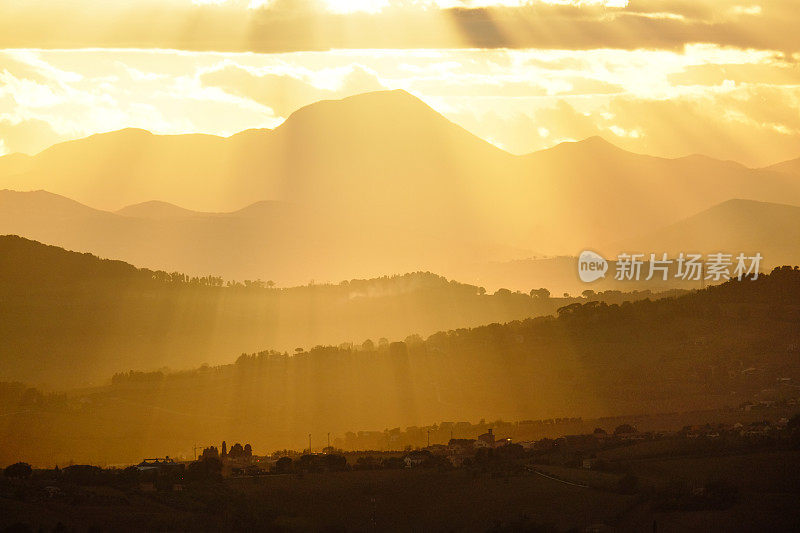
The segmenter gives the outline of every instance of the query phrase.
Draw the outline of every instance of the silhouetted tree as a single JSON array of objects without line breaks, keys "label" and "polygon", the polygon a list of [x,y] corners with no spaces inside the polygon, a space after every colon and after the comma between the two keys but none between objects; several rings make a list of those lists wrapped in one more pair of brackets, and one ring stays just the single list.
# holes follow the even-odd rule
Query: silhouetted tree
[{"label": "silhouetted tree", "polygon": [[406,337],[404,342],[405,342],[407,346],[421,346],[424,342],[423,338],[418,334],[413,334]]},{"label": "silhouetted tree", "polygon": [[7,466],[4,470],[5,477],[21,479],[28,478],[32,475],[32,470],[31,466],[27,463],[20,462]]},{"label": "silhouetted tree", "polygon": [[632,426],[629,424],[621,424],[615,428],[614,433],[615,435],[636,433],[636,429]]},{"label": "silhouetted tree", "polygon": [[407,346],[405,342],[393,342],[389,344],[389,351],[390,355],[394,358],[404,358],[408,356],[408,351]]},{"label": "silhouetted tree", "polygon": [[237,459],[244,456],[244,447],[239,443],[235,443],[231,448],[229,452],[229,456],[233,459]]},{"label": "silhouetted tree", "polygon": [[219,458],[209,457],[191,463],[187,469],[186,474],[186,480],[194,482],[212,482],[221,481],[222,462]]},{"label": "silhouetted tree", "polygon": [[275,464],[274,469],[276,473],[288,473],[292,471],[293,461],[290,457],[285,456],[278,459]]},{"label": "silhouetted tree", "polygon": [[545,288],[540,288],[538,289],[532,289],[529,294],[533,298],[545,300],[550,298],[551,294],[549,290]]},{"label": "silhouetted tree", "polygon": [[341,471],[347,469],[347,463],[346,459],[343,455],[335,454],[329,454],[323,456],[323,462],[327,470],[332,471]]},{"label": "silhouetted tree", "polygon": [[382,468],[389,469],[400,469],[406,467],[402,457],[389,457],[382,459],[381,464]]}]

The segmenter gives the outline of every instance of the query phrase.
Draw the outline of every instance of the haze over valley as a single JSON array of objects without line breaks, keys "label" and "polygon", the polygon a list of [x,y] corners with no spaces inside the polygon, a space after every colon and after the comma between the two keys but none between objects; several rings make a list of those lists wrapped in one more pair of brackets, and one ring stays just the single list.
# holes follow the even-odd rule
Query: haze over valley
[{"label": "haze over valley", "polygon": [[[285,287],[316,281],[333,282],[424,270],[488,287],[521,290],[544,286],[559,292],[576,290],[575,276],[541,280],[542,269],[533,264],[522,279],[517,275],[502,276],[503,264],[544,257],[575,256],[584,248],[614,254],[620,242],[647,254],[670,251],[752,252],[755,242],[760,243],[767,267],[799,261],[794,239],[774,230],[775,218],[761,216],[743,203],[723,204],[734,199],[800,205],[800,180],[790,164],[758,170],[701,156],[668,159],[632,154],[596,137],[519,157],[502,151],[453,124],[405,91],[371,93],[302,107],[275,130],[246,131],[228,138],[203,135],[159,136],[140,130],[123,130],[56,145],[33,157],[16,154],[0,158],[0,203],[0,231],[129,262],[141,267],[237,279],[269,279]],[[685,219],[714,227],[697,227],[668,240],[662,230]],[[728,212],[729,223],[706,221],[700,213],[719,205]]]},{"label": "haze over valley", "polygon": [[321,532],[384,531],[517,532],[800,531],[800,48],[797,0],[412,0],[142,0],[119,2],[0,0],[0,533],[86,531]]}]

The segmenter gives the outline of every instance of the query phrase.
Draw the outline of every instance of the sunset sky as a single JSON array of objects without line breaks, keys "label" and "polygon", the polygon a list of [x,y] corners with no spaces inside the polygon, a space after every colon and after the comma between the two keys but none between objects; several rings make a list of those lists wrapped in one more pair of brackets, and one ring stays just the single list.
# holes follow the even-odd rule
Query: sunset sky
[{"label": "sunset sky", "polygon": [[511,153],[524,153],[597,134],[631,151],[671,157],[700,153],[757,167],[800,156],[800,11],[795,0],[761,2],[721,0],[598,0],[594,1],[452,0],[130,0],[117,2],[0,0],[0,154],[22,152],[33,154],[56,142],[126,127],[139,127],[159,133],[201,132],[227,136],[248,128],[273,128],[299,107],[316,101],[382,89],[406,89],[460,125]]}]

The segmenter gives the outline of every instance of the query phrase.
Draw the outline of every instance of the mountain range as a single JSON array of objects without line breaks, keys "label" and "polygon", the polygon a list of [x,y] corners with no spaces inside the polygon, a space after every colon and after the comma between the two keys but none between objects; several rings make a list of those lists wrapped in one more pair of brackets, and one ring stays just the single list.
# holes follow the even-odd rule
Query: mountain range
[{"label": "mountain range", "polygon": [[189,211],[163,202],[149,202],[124,208],[116,212],[98,210],[46,191],[21,192],[0,190],[0,234],[14,234],[79,251],[84,251],[157,270],[178,271],[197,276],[220,275],[229,280],[263,279],[276,281],[283,287],[361,277],[371,277],[418,270],[441,272],[456,271],[458,265],[477,263],[484,257],[514,258],[520,252],[510,248],[477,243],[455,236],[450,239],[376,220],[359,222],[346,216],[321,217],[313,208],[272,201],[261,201],[230,213],[205,213]]},{"label": "mountain range", "polygon": [[717,252],[754,254],[759,252],[769,265],[800,264],[800,207],[789,205],[738,199],[733,199],[712,207],[695,215],[649,233],[631,238],[611,246],[614,251],[641,252],[667,252],[672,258],[681,252],[713,253]]},{"label": "mountain range", "polygon": [[[380,91],[334,101],[322,101],[300,109],[274,130],[250,130],[225,138],[206,135],[155,135],[142,130],[125,129],[56,145],[34,156],[12,155],[0,158],[0,187],[20,191],[42,189],[97,208],[146,221],[197,218],[196,214],[149,201],[165,202],[203,213],[204,219],[235,226],[230,215],[245,207],[272,222],[274,231],[260,227],[255,237],[274,255],[292,250],[282,239],[295,243],[313,242],[352,259],[346,268],[371,262],[369,256],[397,255],[418,268],[462,264],[469,256],[481,261],[519,259],[539,253],[568,255],[658,229],[733,198],[800,205],[800,181],[791,162],[764,169],[749,169],[737,163],[698,156],[669,159],[629,153],[598,137],[560,144],[550,149],[521,156],[512,155],[467,132],[404,91]],[[110,232],[94,238],[108,243],[118,238]],[[410,269],[387,261],[392,273]],[[326,261],[316,255],[297,257],[302,261]],[[211,245],[196,253],[202,254],[217,249]],[[230,213],[222,217],[207,215],[215,212]],[[187,237],[192,245],[200,233]]]},{"label": "mountain range", "polygon": [[[22,192],[0,190],[0,234],[14,234],[79,251],[84,251],[153,269],[183,272],[193,276],[220,275],[230,280],[262,279],[275,281],[282,286],[304,285],[312,280],[326,282],[358,277],[374,277],[396,272],[433,271],[493,290],[503,287],[528,292],[531,288],[548,287],[555,295],[566,291],[576,295],[588,287],[577,278],[577,260],[575,255],[531,258],[520,250],[440,238],[378,223],[361,225],[339,221],[315,224],[313,210],[281,202],[262,201],[231,213],[201,213],[156,201],[133,205],[114,212],[98,210],[46,191]],[[716,252],[762,254],[764,270],[783,264],[800,264],[800,207],[735,198],[668,225],[597,247],[609,259],[621,252],[666,253],[675,258],[679,252],[708,254]],[[594,290],[693,288],[695,284],[615,283],[611,278],[592,284]]]}]

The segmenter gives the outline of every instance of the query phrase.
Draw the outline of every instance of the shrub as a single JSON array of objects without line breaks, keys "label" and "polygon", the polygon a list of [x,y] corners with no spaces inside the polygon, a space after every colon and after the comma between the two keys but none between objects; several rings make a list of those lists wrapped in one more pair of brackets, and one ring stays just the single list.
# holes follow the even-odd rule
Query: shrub
[{"label": "shrub", "polygon": [[4,476],[11,478],[24,479],[30,477],[32,473],[32,469],[30,465],[26,463],[22,462],[18,462],[9,466],[4,469]]}]

